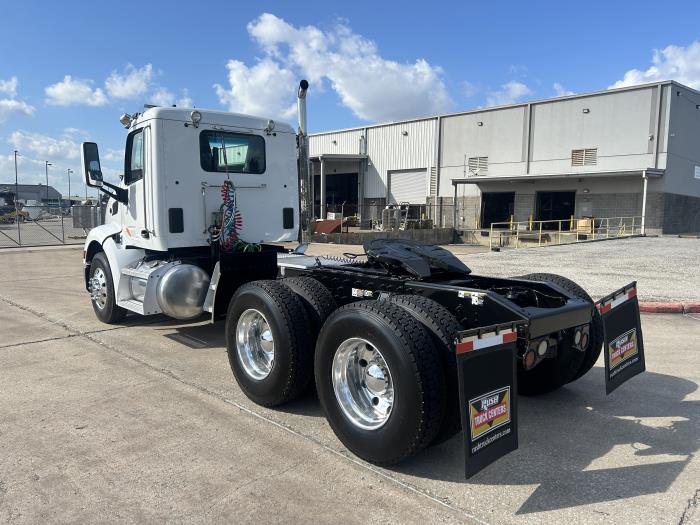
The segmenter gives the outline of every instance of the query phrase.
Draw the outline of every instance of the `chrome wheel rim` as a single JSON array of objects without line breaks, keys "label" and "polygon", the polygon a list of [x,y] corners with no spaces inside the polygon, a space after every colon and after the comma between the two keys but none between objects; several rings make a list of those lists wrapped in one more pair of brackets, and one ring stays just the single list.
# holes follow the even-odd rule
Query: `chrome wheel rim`
[{"label": "chrome wheel rim", "polygon": [[274,364],[274,340],[271,329],[264,315],[256,309],[247,309],[239,317],[236,329],[236,346],[238,358],[246,374],[256,380],[261,380],[267,377],[270,373]]},{"label": "chrome wheel rim", "polygon": [[394,400],[394,390],[391,374],[384,358],[378,349],[368,341],[360,338],[350,338],[341,343],[334,355],[332,369],[332,382],[336,398],[344,414],[354,426],[367,430],[375,430],[383,426],[390,417]]},{"label": "chrome wheel rim", "polygon": [[100,310],[104,309],[107,303],[107,281],[105,272],[102,268],[98,267],[94,272],[90,281],[90,292],[92,300]]}]

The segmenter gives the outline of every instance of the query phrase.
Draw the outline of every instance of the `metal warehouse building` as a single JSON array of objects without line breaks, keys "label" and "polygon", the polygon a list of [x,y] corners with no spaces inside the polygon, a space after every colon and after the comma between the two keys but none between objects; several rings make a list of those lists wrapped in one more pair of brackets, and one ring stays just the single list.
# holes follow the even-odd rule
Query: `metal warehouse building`
[{"label": "metal warehouse building", "polygon": [[344,215],[356,213],[362,218],[375,217],[386,204],[406,202],[429,212],[436,226],[470,229],[488,228],[492,222],[604,217],[645,216],[646,233],[672,233],[700,231],[700,92],[670,81],[404,121],[314,134],[310,138],[315,215],[320,218],[344,205]]},{"label": "metal warehouse building", "polygon": [[26,202],[32,200],[40,202],[58,202],[62,197],[61,193],[51,186],[46,186],[42,184],[19,184],[17,185],[13,182],[5,184],[0,183],[0,194],[13,196],[17,192],[17,200]]}]

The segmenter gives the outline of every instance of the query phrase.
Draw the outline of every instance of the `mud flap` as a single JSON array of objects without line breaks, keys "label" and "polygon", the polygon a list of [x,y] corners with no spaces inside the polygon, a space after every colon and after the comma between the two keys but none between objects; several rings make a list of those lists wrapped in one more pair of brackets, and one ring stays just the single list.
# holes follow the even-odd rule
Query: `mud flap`
[{"label": "mud flap", "polygon": [[516,343],[518,326],[525,323],[520,321],[459,332],[456,346],[461,415],[465,453],[465,475],[469,478],[502,456],[518,448],[517,424]]},{"label": "mud flap", "polygon": [[636,282],[631,283],[596,302],[596,306],[602,317],[604,328],[604,347],[606,394],[609,394],[626,381],[645,370],[644,350],[639,307],[636,289]]}]

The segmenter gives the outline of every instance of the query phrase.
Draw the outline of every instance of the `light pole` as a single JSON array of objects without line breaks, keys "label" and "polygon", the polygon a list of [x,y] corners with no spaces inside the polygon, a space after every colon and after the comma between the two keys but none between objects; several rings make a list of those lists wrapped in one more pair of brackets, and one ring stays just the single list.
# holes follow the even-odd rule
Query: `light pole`
[{"label": "light pole", "polygon": [[68,183],[68,189],[69,207],[73,206],[72,205],[71,194],[71,181],[70,176],[73,171],[73,170],[69,168],[67,169]]},{"label": "light pole", "polygon": [[21,245],[21,231],[19,221],[20,218],[19,213],[18,200],[19,196],[18,187],[18,179],[17,158],[19,154],[17,150],[14,150],[14,156],[15,178],[15,220],[17,224],[18,232],[18,244]]},{"label": "light pole", "polygon": [[45,164],[46,184],[46,204],[48,209],[49,201],[49,193],[48,188],[49,184],[48,179],[48,166],[49,166],[53,165],[49,162],[45,160]]}]

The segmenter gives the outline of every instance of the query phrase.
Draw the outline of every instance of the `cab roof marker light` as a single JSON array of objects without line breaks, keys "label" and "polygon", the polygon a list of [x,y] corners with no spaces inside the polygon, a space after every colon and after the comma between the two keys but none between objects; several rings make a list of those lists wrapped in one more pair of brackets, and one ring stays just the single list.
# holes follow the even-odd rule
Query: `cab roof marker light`
[{"label": "cab roof marker light", "polygon": [[134,119],[134,117],[133,116],[128,114],[129,113],[122,114],[119,120],[120,122],[124,127],[124,128],[129,129]]},{"label": "cab roof marker light", "polygon": [[193,110],[190,114],[190,118],[192,122],[193,127],[197,128],[201,122],[202,116],[200,112],[196,110]]}]

